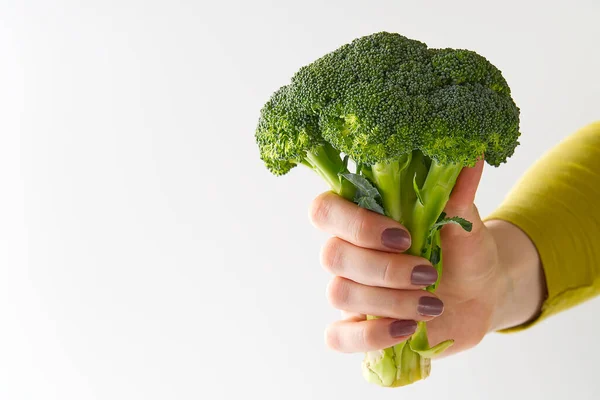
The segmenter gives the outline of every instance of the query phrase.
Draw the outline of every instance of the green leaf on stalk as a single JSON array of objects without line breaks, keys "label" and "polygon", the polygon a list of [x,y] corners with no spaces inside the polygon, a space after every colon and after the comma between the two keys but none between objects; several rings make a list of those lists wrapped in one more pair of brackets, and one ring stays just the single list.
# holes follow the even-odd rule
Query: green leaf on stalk
[{"label": "green leaf on stalk", "polygon": [[355,202],[361,207],[376,212],[380,214],[385,215],[383,207],[373,198],[371,197],[364,196],[362,197],[355,198]]},{"label": "green leaf on stalk", "polygon": [[345,157],[344,155],[343,162],[343,166],[342,171],[347,170],[348,163],[349,159],[349,157],[347,154]]},{"label": "green leaf on stalk", "polygon": [[420,348],[411,341],[409,344],[412,350],[417,353],[422,357],[427,358],[434,358],[442,353],[449,347],[454,343],[454,340],[446,340],[432,347],[428,348]]},{"label": "green leaf on stalk", "polygon": [[356,187],[356,193],[353,201],[358,204],[360,207],[385,215],[384,210],[380,203],[381,199],[381,195],[375,186],[366,178],[358,174],[350,173],[344,173],[339,175],[346,179]]},{"label": "green leaf on stalk", "polygon": [[359,174],[364,177],[372,183],[374,179],[372,171],[370,166],[366,164],[362,164],[358,163],[357,162],[356,173]]},{"label": "green leaf on stalk", "polygon": [[416,180],[417,176],[416,172],[413,178],[413,187],[418,200],[422,206],[424,203]]},{"label": "green leaf on stalk", "polygon": [[442,214],[436,223],[432,227],[432,233],[439,229],[443,226],[449,224],[457,224],[461,226],[466,232],[471,232],[472,228],[472,223],[463,218],[457,216],[453,217],[446,218],[444,212]]},{"label": "green leaf on stalk", "polygon": [[364,197],[377,198],[381,198],[380,194],[376,187],[364,177],[360,175],[348,172],[348,173],[339,174],[355,186],[357,190],[356,198]]},{"label": "green leaf on stalk", "polygon": [[440,263],[441,257],[441,248],[437,245],[435,245],[432,249],[430,258],[430,262],[435,266]]}]

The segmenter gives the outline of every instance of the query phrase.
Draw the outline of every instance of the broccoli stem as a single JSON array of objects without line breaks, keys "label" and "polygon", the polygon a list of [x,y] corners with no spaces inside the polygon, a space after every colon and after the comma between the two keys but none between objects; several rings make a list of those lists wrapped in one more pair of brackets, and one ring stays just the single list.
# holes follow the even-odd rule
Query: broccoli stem
[{"label": "broccoli stem", "polygon": [[441,234],[438,229],[433,236],[432,243],[427,252],[424,258],[431,259],[432,248],[436,246],[440,247],[439,254],[439,259],[438,263],[434,265],[438,273],[438,277],[435,283],[426,288],[427,291],[434,292],[437,288],[441,280],[443,267],[442,266],[443,262],[442,258],[441,243]]},{"label": "broccoli stem", "polygon": [[414,203],[412,211],[407,212],[407,217],[404,222],[411,235],[412,244],[407,253],[419,256],[428,256],[430,253],[430,246],[426,247],[426,242],[432,226],[437,220],[445,207],[460,171],[462,170],[462,166],[458,164],[449,164],[443,165],[433,160],[420,190],[422,202],[417,199]]},{"label": "broccoli stem", "polygon": [[371,171],[373,180],[381,195],[384,210],[389,217],[401,223],[403,219],[402,205],[401,201],[402,193],[403,172],[409,164],[411,159],[411,153],[405,155],[399,160],[386,163],[379,163],[372,165]]},{"label": "broccoli stem", "polygon": [[424,321],[417,322],[417,329],[416,331],[402,348],[401,360],[397,367],[400,373],[396,386],[402,386],[407,385],[428,377],[431,369],[431,358],[423,357],[417,352],[412,349],[411,343],[417,341],[423,341],[427,348],[428,344],[426,325]]},{"label": "broccoli stem", "polygon": [[[409,165],[400,163],[378,164],[373,167],[373,174],[384,203],[384,207],[391,217],[403,223],[411,233],[412,246],[406,253],[431,259],[432,247],[440,245],[440,231],[436,232],[431,241],[427,241],[430,232],[445,207],[462,167],[454,164],[446,165],[424,158],[421,152],[414,152],[412,157],[408,158]],[[431,366],[430,353],[426,323],[420,320],[414,334],[407,340],[390,348],[366,353],[363,365],[363,375],[370,382],[389,387],[404,386],[425,378],[429,376]],[[435,266],[438,271],[438,281],[426,289],[433,292],[439,282],[442,267],[441,260]],[[436,346],[440,352],[452,343],[448,342]],[[420,195],[415,194],[415,183]],[[368,319],[376,318],[368,315]],[[398,174],[403,175],[401,180]]]},{"label": "broccoli stem", "polygon": [[[424,348],[428,348],[427,334],[425,322],[418,322],[417,329],[411,338],[389,348],[375,351],[367,352],[362,365],[364,378],[369,382],[373,383],[386,387],[397,387],[411,384],[419,380],[427,378],[430,374],[431,362],[430,358],[421,356],[418,351],[413,350],[411,346],[412,341],[418,342]],[[366,317],[372,319],[375,317]]]},{"label": "broccoli stem", "polygon": [[348,200],[352,201],[354,197],[356,189],[351,183],[344,179],[340,178],[339,174],[347,171],[347,167],[337,151],[330,144],[326,144],[317,147],[306,153],[306,157],[303,163],[311,168],[326,181],[334,192]]}]

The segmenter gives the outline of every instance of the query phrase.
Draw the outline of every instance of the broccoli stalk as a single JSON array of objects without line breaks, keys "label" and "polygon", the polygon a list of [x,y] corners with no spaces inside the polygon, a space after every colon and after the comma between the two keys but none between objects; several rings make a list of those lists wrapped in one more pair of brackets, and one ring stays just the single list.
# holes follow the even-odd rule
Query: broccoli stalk
[{"label": "broccoli stalk", "polygon": [[411,155],[407,154],[399,160],[388,163],[374,163],[371,169],[372,175],[372,179],[382,198],[383,207],[387,215],[394,220],[401,222],[403,221],[403,215],[406,211],[403,213],[401,202],[402,194],[404,190],[402,186],[404,172],[411,159]]},{"label": "broccoli stalk", "polygon": [[[482,56],[468,50],[430,49],[423,43],[397,34],[382,32],[357,39],[303,67],[292,78],[291,83],[276,91],[262,109],[256,133],[261,159],[274,175],[284,175],[297,165],[304,165],[312,169],[326,181],[334,192],[360,206],[385,215],[403,224],[411,232],[412,244],[407,253],[428,258],[438,271],[438,282],[424,289],[433,292],[441,284],[442,262],[440,230],[444,224],[455,223],[470,231],[471,224],[458,216],[447,217],[443,212],[461,169],[473,165],[484,153],[487,164],[498,166],[509,158],[518,144],[519,130],[519,110],[512,99],[509,88],[500,71]],[[367,353],[363,363],[363,374],[368,381],[387,387],[403,386],[425,378],[430,374],[431,360],[454,342],[448,339],[430,348],[425,322],[419,322],[417,330],[410,338],[390,348]],[[357,166],[353,173],[348,170],[348,159]]]},{"label": "broccoli stalk", "polygon": [[431,252],[431,245],[427,246],[426,242],[431,229],[438,219],[445,207],[458,176],[463,167],[457,164],[442,165],[434,161],[432,162],[422,187],[417,189],[420,195],[416,202],[405,212],[406,218],[403,222],[411,234],[412,240],[412,245],[408,252],[414,255],[423,256],[429,259]]},{"label": "broccoli stalk", "polygon": [[[447,221],[442,214],[462,167],[456,164],[443,165],[431,159],[429,169],[425,171],[425,159],[420,152],[415,152],[415,156],[409,155],[401,162],[373,165],[374,184],[379,189],[386,214],[406,227],[411,233],[412,243],[407,253],[429,259],[438,271],[438,282],[425,289],[434,292],[441,278],[442,265],[440,232],[435,225]],[[363,376],[370,382],[385,386],[402,386],[426,378],[430,372],[431,358],[441,353],[452,344],[453,340],[447,340],[433,347],[428,344],[426,322],[418,322],[416,332],[406,341],[385,350],[368,352],[363,362]],[[416,176],[424,173],[423,183],[419,186]],[[368,319],[377,318],[368,315]]]},{"label": "broccoli stalk", "polygon": [[312,169],[328,183],[332,191],[345,198],[352,201],[356,190],[354,186],[346,180],[341,178],[340,174],[348,171],[344,161],[340,158],[340,154],[330,144],[325,144],[314,148],[306,153],[306,157],[302,160],[302,164]]},{"label": "broccoli stalk", "polygon": [[[438,271],[438,282],[425,289],[434,292],[440,280],[442,268],[441,257],[441,244],[439,228],[446,223],[461,223],[469,230],[469,223],[458,218],[446,219],[443,211],[459,174],[463,167],[459,164],[452,163],[444,165],[428,158],[418,151],[406,154],[394,161],[373,164],[369,169],[358,167],[357,174],[349,173],[347,166],[337,150],[327,143],[308,150],[301,163],[312,169],[328,183],[332,191],[351,201],[356,200],[356,194],[366,190],[362,185],[373,184],[372,188],[377,194],[372,196],[383,205],[381,211],[393,219],[403,224],[411,232],[412,244],[407,253],[429,259]],[[366,353],[363,363],[363,376],[370,382],[383,386],[393,387],[406,385],[425,378],[430,374],[431,358],[441,353],[452,344],[453,340],[445,340],[432,348],[428,343],[426,322],[418,322],[417,330],[409,339],[390,348]],[[366,178],[362,181],[355,181],[357,175]],[[369,320],[377,316],[366,316]]]}]

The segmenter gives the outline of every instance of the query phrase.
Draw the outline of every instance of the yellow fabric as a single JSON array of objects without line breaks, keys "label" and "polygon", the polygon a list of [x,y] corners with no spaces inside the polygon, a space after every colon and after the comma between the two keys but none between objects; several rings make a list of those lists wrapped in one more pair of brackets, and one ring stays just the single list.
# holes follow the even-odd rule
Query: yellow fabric
[{"label": "yellow fabric", "polygon": [[567,138],[543,157],[524,175],[499,208],[485,219],[501,219],[520,227],[531,239],[537,247],[546,277],[548,296],[543,304],[541,312],[535,319],[523,325],[507,329],[501,332],[511,332],[524,329],[552,315],[572,307],[600,294],[600,121],[585,127]]}]

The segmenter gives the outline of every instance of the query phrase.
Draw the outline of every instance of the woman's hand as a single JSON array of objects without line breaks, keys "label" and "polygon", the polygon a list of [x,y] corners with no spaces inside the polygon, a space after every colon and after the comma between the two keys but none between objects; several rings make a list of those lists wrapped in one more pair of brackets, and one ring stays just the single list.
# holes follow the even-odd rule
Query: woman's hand
[{"label": "woman's hand", "polygon": [[[330,303],[336,308],[342,310],[343,319],[330,325],[326,331],[326,342],[332,349],[344,352],[361,352],[387,348],[404,340],[416,330],[416,321],[427,321],[430,344],[434,345],[446,339],[454,339],[455,343],[443,355],[448,355],[474,346],[489,332],[526,322],[537,314],[543,298],[543,276],[535,246],[519,228],[502,221],[491,221],[483,223],[473,202],[483,168],[483,160],[472,168],[466,168],[462,171],[445,210],[448,216],[460,216],[474,223],[472,231],[466,232],[458,226],[447,225],[442,230],[443,275],[438,289],[434,294],[421,290],[436,281],[438,274],[427,259],[402,253],[410,247],[410,235],[403,226],[389,218],[366,210],[331,193],[322,194],[313,202],[310,213],[311,219],[316,227],[333,235],[323,247],[321,261],[323,267],[334,275],[327,291]],[[365,315],[375,315],[383,318],[367,320]]]}]

